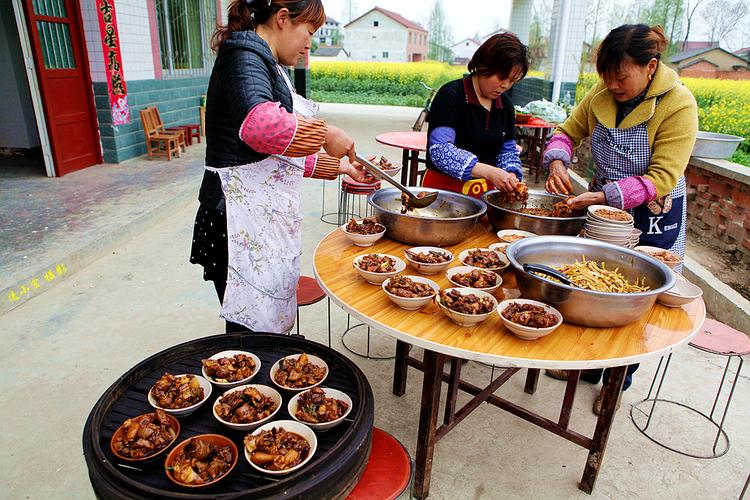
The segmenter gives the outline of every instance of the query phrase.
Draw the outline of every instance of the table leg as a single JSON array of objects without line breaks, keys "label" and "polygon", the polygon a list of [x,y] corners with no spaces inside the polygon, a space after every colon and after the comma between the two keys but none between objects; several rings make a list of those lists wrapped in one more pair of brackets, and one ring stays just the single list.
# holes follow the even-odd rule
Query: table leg
[{"label": "table leg", "polygon": [[525,384],[524,391],[529,394],[534,394],[537,388],[540,371],[539,369],[528,369],[527,376]]},{"label": "table leg", "polygon": [[430,480],[434,449],[436,442],[436,426],[440,402],[440,396],[443,372],[444,355],[427,350],[424,351],[424,373],[418,437],[415,465],[415,476],[412,495],[421,500],[427,498],[429,494]]},{"label": "table leg", "polygon": [[409,184],[409,186],[417,186],[418,173],[419,169],[419,151],[414,150],[410,152]]},{"label": "table leg", "polygon": [[461,359],[453,357],[451,360],[450,376],[448,384],[448,391],[446,401],[444,416],[444,425],[450,425],[455,419],[455,412],[460,381],[461,365]]},{"label": "table leg", "polygon": [[409,171],[410,167],[409,160],[409,150],[403,148],[402,155],[402,159],[401,180],[401,184],[406,186],[409,178]]},{"label": "table leg", "polygon": [[610,431],[620,397],[627,369],[627,366],[611,368],[607,384],[603,388],[603,402],[600,417],[599,415],[587,461],[579,487],[579,489],[589,494],[592,493],[603,460]]},{"label": "table leg", "polygon": [[410,345],[397,339],[395,361],[394,365],[393,394],[399,397],[405,395],[408,366],[407,361]]}]

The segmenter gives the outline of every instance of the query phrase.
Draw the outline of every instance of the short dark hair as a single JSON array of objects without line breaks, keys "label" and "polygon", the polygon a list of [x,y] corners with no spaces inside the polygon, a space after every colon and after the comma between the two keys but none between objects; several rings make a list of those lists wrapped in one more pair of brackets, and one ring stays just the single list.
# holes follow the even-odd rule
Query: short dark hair
[{"label": "short dark hair", "polygon": [[528,49],[518,38],[515,34],[508,32],[492,35],[476,51],[468,64],[469,73],[476,73],[481,76],[499,75],[502,79],[510,76],[514,68],[519,68],[521,72],[521,78],[525,77],[529,68]]},{"label": "short dark hair", "polygon": [[643,24],[626,24],[613,29],[600,44],[596,54],[596,68],[599,75],[603,76],[616,73],[619,69],[627,56],[637,65],[644,66],[652,59],[659,59],[667,44],[662,27],[657,25],[653,27]]}]

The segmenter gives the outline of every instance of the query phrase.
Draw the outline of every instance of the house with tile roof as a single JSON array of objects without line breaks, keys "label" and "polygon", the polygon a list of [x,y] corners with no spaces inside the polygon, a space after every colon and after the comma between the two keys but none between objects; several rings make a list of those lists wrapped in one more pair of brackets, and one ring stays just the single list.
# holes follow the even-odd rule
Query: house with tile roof
[{"label": "house with tile roof", "polygon": [[689,77],[735,79],[750,79],[750,64],[748,60],[719,47],[707,47],[684,51],[671,57],[670,61],[681,76]]},{"label": "house with tile roof", "polygon": [[416,62],[425,61],[428,50],[428,31],[418,23],[409,20],[397,13],[376,6],[366,13],[345,25],[344,47],[354,61]]}]

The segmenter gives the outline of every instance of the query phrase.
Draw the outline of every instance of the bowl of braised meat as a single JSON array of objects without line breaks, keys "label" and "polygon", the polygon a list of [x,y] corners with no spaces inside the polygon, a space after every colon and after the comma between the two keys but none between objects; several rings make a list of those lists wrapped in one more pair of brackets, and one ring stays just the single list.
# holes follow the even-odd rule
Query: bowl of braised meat
[{"label": "bowl of braised meat", "polygon": [[245,451],[245,457],[252,467],[266,474],[277,475],[288,474],[301,468],[311,460],[317,448],[317,439],[312,429],[304,424],[293,420],[280,420],[275,422],[270,422],[260,427],[254,432],[245,437],[244,441]]},{"label": "bowl of braised meat", "polygon": [[235,444],[227,437],[215,434],[204,434],[192,437],[178,444],[169,454],[165,462],[165,470],[169,479],[178,485],[190,488],[198,488],[210,486],[225,478],[238,462],[238,450]]},{"label": "bowl of braised meat", "polygon": [[455,323],[460,326],[474,326],[484,321],[497,308],[497,300],[489,293],[474,289],[468,288],[448,288],[440,291],[436,301],[442,311]]},{"label": "bowl of braised meat", "polygon": [[507,328],[518,337],[525,340],[535,340],[550,334],[562,324],[563,316],[557,309],[538,301],[526,299],[514,299],[501,302],[498,307],[498,312],[502,321]]},{"label": "bowl of braised meat", "polygon": [[201,376],[192,374],[183,374],[175,375],[168,373],[164,373],[161,378],[157,380],[148,393],[148,401],[154,408],[161,409],[175,416],[187,416],[197,410],[210,397],[212,389],[211,383]]},{"label": "bowl of braised meat", "polygon": [[454,259],[453,254],[449,251],[438,247],[423,246],[407,249],[405,252],[405,258],[414,269],[423,274],[432,275],[440,273],[446,269]]},{"label": "bowl of braised meat", "polygon": [[261,361],[257,356],[249,352],[236,350],[226,350],[213,355],[210,358],[202,360],[202,375],[211,382],[217,386],[223,388],[229,388],[248,383],[259,371],[261,366]]},{"label": "bowl of braised meat", "polygon": [[486,192],[481,199],[486,203],[488,218],[493,228],[497,230],[514,229],[531,232],[540,235],[577,235],[583,227],[586,220],[586,211],[572,211],[567,203],[568,197],[549,193],[543,190],[527,189],[523,191],[515,191],[507,194],[496,190]]},{"label": "bowl of braised meat", "polygon": [[214,417],[225,426],[234,430],[249,431],[254,429],[273,418],[279,410],[282,404],[281,394],[273,388],[265,385],[247,384],[230,389],[217,399],[213,406]]},{"label": "bowl of braised meat", "polygon": [[180,431],[180,425],[177,419],[163,410],[158,409],[154,412],[127,419],[114,433],[111,440],[111,452],[120,459],[127,461],[137,461],[150,460],[163,452],[176,441]]},{"label": "bowl of braised meat", "polygon": [[383,281],[404,271],[406,267],[406,263],[401,259],[392,255],[382,254],[367,254],[356,257],[352,263],[354,268],[361,277],[370,284],[381,285]]},{"label": "bowl of braised meat", "polygon": [[344,393],[335,389],[316,387],[299,394],[291,399],[288,404],[288,412],[292,418],[310,427],[316,431],[323,431],[331,429],[343,421],[352,410],[352,399]]},{"label": "bowl of braised meat", "polygon": [[345,233],[348,239],[358,246],[365,247],[371,246],[385,234],[386,228],[373,217],[369,217],[358,221],[357,219],[353,218],[346,224],[341,226],[342,231]]},{"label": "bowl of braised meat", "polygon": [[507,243],[509,244],[514,242],[525,238],[537,236],[536,234],[528,231],[524,231],[513,229],[507,229],[505,230],[501,230],[496,233],[500,243]]},{"label": "bowl of braised meat", "polygon": [[329,370],[327,363],[319,357],[309,354],[303,353],[298,355],[292,355],[282,358],[273,365],[270,370],[271,380],[279,387],[286,390],[299,391],[311,388],[319,385],[324,381],[328,374]]},{"label": "bowl of braised meat", "polygon": [[435,282],[426,278],[418,276],[408,276],[398,275],[383,282],[382,287],[389,299],[394,302],[397,306],[407,310],[417,310],[423,307],[432,301],[433,297],[439,292],[440,288]]},{"label": "bowl of braised meat", "polygon": [[509,266],[509,261],[505,255],[497,251],[486,248],[472,248],[462,251],[459,255],[459,259],[463,265],[476,268],[489,270],[495,272],[499,272]]},{"label": "bowl of braised meat", "polygon": [[456,287],[460,287],[477,289],[491,294],[497,290],[502,284],[502,277],[495,272],[484,269],[479,269],[468,266],[457,266],[447,270],[446,276],[451,283]]}]

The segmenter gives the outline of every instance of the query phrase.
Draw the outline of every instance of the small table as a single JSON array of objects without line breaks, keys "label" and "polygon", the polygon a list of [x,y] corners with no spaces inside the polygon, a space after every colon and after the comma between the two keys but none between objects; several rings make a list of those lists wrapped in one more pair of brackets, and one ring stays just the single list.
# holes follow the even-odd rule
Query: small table
[{"label": "small table", "polygon": [[526,142],[527,148],[527,158],[523,165],[528,168],[530,173],[534,172],[535,178],[535,182],[539,184],[539,179],[543,161],[544,150],[550,133],[557,126],[534,117],[529,123],[516,124],[516,139]]},{"label": "small table", "polygon": [[391,132],[380,134],[376,137],[376,142],[389,146],[400,148],[402,149],[402,159],[401,184],[408,186],[417,186],[417,182],[419,170],[419,163],[425,163],[426,159],[419,159],[419,152],[426,151],[427,145],[427,132],[421,132],[409,131],[407,132]]},{"label": "small table", "polygon": [[[702,300],[674,309],[657,304],[641,319],[627,326],[616,328],[590,328],[565,323],[551,335],[531,342],[518,339],[505,328],[497,313],[475,327],[465,328],[454,325],[433,303],[418,311],[404,311],[391,302],[379,287],[365,283],[348,264],[357,256],[370,253],[383,253],[401,256],[409,246],[385,238],[365,249],[352,245],[341,231],[333,231],[319,243],[314,256],[314,273],[327,295],[347,312],[364,323],[397,339],[393,393],[398,396],[405,394],[407,367],[411,366],[424,372],[417,444],[413,495],[421,499],[428,497],[433,456],[436,443],[485,401],[590,451],[579,488],[588,493],[592,492],[600,469],[628,365],[666,354],[687,343],[697,334],[705,318],[705,307]],[[551,368],[573,370],[567,383],[559,418],[552,420],[493,394],[523,367],[528,369],[525,391],[531,394],[535,391],[540,369]],[[589,437],[568,428],[581,369],[612,368],[608,383],[604,387],[603,405],[593,436]],[[506,368],[483,389],[460,379],[460,358],[473,360]],[[448,248],[456,256],[463,248],[486,247],[498,239],[486,222],[478,225],[466,241]],[[502,294],[507,298],[517,298],[520,294],[516,286],[514,272],[504,272]],[[448,382],[443,425],[437,426],[442,384]],[[425,348],[423,361],[409,356],[409,344]],[[459,389],[474,397],[461,408],[456,407]],[[443,274],[429,277],[445,288],[452,286]],[[446,359],[451,361],[450,373],[444,373],[443,366]]]}]

